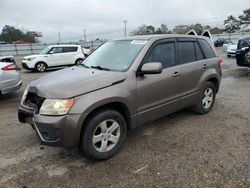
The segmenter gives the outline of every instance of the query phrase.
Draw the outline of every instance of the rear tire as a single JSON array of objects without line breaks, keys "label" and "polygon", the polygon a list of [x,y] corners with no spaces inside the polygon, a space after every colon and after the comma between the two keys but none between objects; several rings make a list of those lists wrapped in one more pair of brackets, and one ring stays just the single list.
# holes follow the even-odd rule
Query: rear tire
[{"label": "rear tire", "polygon": [[36,63],[35,67],[35,71],[38,72],[45,72],[47,69],[47,64],[43,62],[39,62],[37,63]]},{"label": "rear tire", "polygon": [[126,122],[123,116],[118,112],[114,110],[110,109],[106,109],[101,111],[100,111],[93,114],[88,118],[81,136],[80,149],[86,156],[99,160],[105,160],[111,157],[119,151],[125,140],[127,131],[127,127]]},{"label": "rear tire", "polygon": [[201,114],[205,114],[209,112],[210,112],[214,105],[216,94],[216,89],[213,83],[211,82],[206,82],[203,87],[202,91],[200,95],[198,103],[193,108],[196,113]]}]

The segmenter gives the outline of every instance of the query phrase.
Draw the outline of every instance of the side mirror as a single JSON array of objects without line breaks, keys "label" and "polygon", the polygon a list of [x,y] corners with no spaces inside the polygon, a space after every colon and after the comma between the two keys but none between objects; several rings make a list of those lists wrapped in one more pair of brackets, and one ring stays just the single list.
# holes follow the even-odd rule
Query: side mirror
[{"label": "side mirror", "polygon": [[54,51],[50,51],[49,54],[54,54]]},{"label": "side mirror", "polygon": [[243,51],[249,51],[249,47],[244,47],[240,49]]},{"label": "side mirror", "polygon": [[141,66],[141,70],[140,73],[144,75],[145,74],[160,74],[162,71],[162,63],[158,62],[152,62],[148,63],[143,64],[142,68]]}]

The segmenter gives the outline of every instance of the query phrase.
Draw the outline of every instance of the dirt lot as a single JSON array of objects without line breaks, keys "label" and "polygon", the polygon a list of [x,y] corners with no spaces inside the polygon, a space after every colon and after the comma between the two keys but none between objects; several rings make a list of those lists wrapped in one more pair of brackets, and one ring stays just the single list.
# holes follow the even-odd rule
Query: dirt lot
[{"label": "dirt lot", "polygon": [[[130,132],[125,144],[120,153],[107,161],[99,162],[94,162],[85,158],[75,149],[51,148],[39,144],[34,131],[28,124],[20,124],[17,119],[17,107],[21,96],[28,82],[43,75],[22,70],[23,88],[16,93],[0,97],[0,187],[118,187],[250,187],[250,96],[250,77],[248,69],[236,67],[234,58],[223,57],[224,74],[220,90],[213,111],[206,115],[200,116],[189,110],[184,110]],[[16,57],[19,63],[22,58]]]}]

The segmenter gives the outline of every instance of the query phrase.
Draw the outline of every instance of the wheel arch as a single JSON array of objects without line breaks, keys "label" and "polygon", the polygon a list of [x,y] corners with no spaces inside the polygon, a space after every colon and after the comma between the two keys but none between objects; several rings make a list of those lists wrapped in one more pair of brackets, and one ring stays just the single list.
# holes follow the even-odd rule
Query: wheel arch
[{"label": "wheel arch", "polygon": [[213,83],[216,89],[216,93],[218,93],[219,89],[219,81],[216,77],[212,77],[208,79],[205,81]]},{"label": "wheel arch", "polygon": [[114,101],[116,102],[111,102],[104,104],[101,105],[93,109],[86,114],[85,113],[85,117],[83,121],[80,125],[81,125],[79,133],[79,136],[77,140],[75,141],[79,144],[80,143],[82,134],[86,126],[85,126],[87,121],[91,118],[94,114],[106,109],[112,109],[119,112],[124,118],[126,122],[127,128],[128,130],[132,129],[131,115],[129,110],[127,106],[127,105],[122,102],[118,101]]},{"label": "wheel arch", "polygon": [[47,66],[45,67],[48,67],[48,64],[44,61],[40,60],[35,63],[35,68],[37,64],[39,63],[43,63]]}]

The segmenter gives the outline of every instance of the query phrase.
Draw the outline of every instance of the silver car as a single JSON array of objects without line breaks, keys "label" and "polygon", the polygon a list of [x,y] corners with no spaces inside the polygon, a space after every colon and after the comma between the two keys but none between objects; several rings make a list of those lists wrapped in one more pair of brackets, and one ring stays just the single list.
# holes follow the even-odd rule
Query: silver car
[{"label": "silver car", "polygon": [[17,68],[13,57],[9,56],[10,57],[0,57],[0,95],[3,94],[5,94],[16,91],[17,90],[21,87],[22,83],[22,81],[20,75],[17,71]]}]

